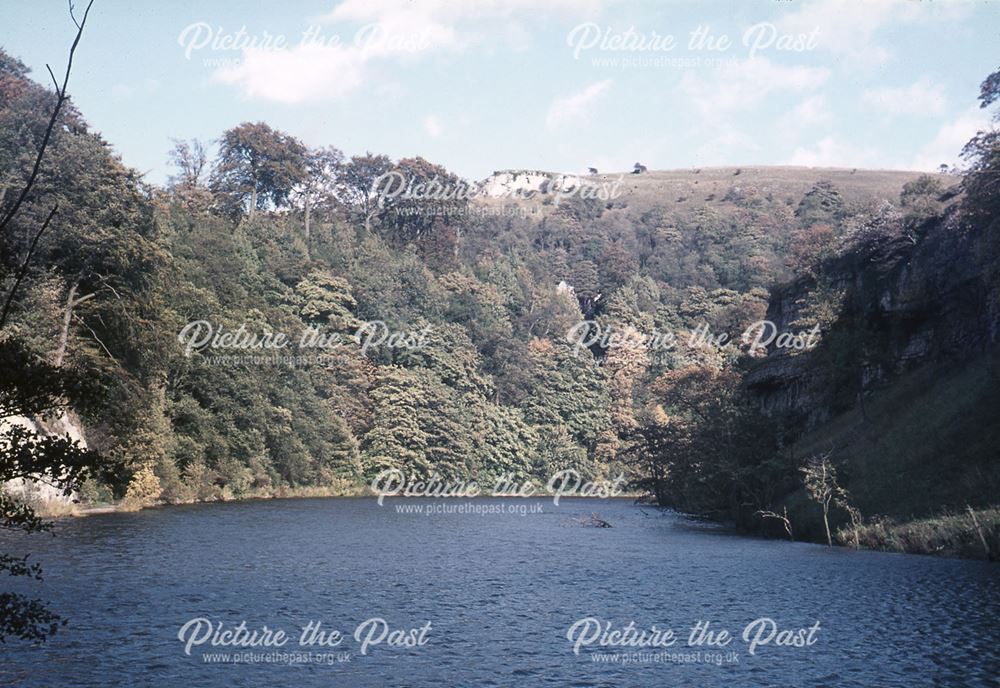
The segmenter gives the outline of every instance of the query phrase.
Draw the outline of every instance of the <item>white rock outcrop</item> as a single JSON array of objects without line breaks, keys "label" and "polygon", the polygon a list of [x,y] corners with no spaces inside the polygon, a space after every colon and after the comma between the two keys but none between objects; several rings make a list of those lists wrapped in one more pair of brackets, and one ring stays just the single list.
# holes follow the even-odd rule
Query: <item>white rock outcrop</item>
[{"label": "white rock outcrop", "polygon": [[[87,446],[84,433],[78,418],[71,411],[44,423],[22,416],[12,416],[0,420],[0,434],[12,426],[22,426],[38,434],[63,436],[67,435],[83,447]],[[0,487],[7,494],[25,499],[35,503],[42,502],[72,504],[75,495],[66,496],[58,489],[47,483],[35,480],[20,478],[4,482]]]},{"label": "white rock outcrop", "polygon": [[548,188],[559,188],[569,186],[575,186],[579,181],[579,176],[533,170],[505,170],[495,172],[480,184],[480,191],[484,196],[495,198],[507,198],[530,197]]}]

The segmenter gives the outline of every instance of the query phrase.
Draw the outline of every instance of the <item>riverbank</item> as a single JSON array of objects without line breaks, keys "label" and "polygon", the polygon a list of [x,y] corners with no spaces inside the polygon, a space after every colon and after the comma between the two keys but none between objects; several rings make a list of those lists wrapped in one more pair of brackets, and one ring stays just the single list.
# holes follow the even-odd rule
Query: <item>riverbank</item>
[{"label": "riverbank", "polygon": [[[836,546],[867,550],[993,561],[1000,560],[1000,508],[992,507],[905,521],[878,516],[856,528],[846,525],[837,529],[834,537]],[[377,497],[369,485],[344,485],[337,486],[286,488],[274,491],[246,494],[236,498],[179,502],[159,502],[137,505],[126,500],[97,503],[71,503],[59,501],[46,501],[33,504],[37,512],[45,518],[79,517],[188,504],[207,504],[215,502],[237,502],[297,499]],[[749,534],[780,538],[776,523],[764,521],[756,527],[747,527],[747,523],[736,523],[738,529]],[[794,540],[823,544],[812,528],[807,528]],[[635,501],[642,499],[645,495],[627,494],[608,499]],[[515,498],[510,495],[490,494],[483,498]],[[565,495],[562,500],[580,499]]]},{"label": "riverbank", "polygon": [[[834,545],[865,550],[991,561],[1000,561],[1000,507],[991,506],[985,508],[943,512],[937,515],[909,519],[875,515],[856,526],[838,513],[831,517]],[[731,520],[739,532],[771,538],[826,544],[826,540],[821,517],[809,502],[804,504],[792,499],[783,515],[790,520],[792,538],[779,514],[767,518],[756,512],[747,512]]]},{"label": "riverbank", "polygon": [[951,557],[997,561],[1000,557],[1000,509],[972,510],[905,522],[895,522],[890,519],[876,520],[857,529],[843,528],[836,533],[839,544],[879,551],[915,553]]},{"label": "riverbank", "polygon": [[[168,502],[158,501],[138,505],[123,499],[112,502],[79,502],[75,503],[56,500],[45,500],[33,501],[32,506],[38,515],[48,519],[75,517],[113,513],[125,513],[148,509],[197,504],[284,500],[346,498],[377,498],[378,494],[367,485],[352,485],[348,486],[286,488],[277,491],[249,493],[236,497],[207,500],[195,500]],[[525,496],[497,493],[490,493],[467,499],[485,498],[500,499],[530,499],[552,496],[544,494]],[[618,501],[638,502],[647,496],[639,493],[626,493],[603,499]],[[560,501],[568,501],[592,498],[581,496],[564,495],[560,497]],[[386,495],[396,497],[400,495]]]},{"label": "riverbank", "polygon": [[335,498],[372,496],[371,489],[364,485],[345,484],[333,486],[285,487],[276,490],[248,492],[236,497],[222,497],[210,500],[160,501],[149,501],[141,503],[126,499],[109,502],[68,502],[60,500],[36,500],[31,504],[37,514],[45,518],[80,517],[110,513],[131,512],[147,509],[182,505],[290,499]]}]

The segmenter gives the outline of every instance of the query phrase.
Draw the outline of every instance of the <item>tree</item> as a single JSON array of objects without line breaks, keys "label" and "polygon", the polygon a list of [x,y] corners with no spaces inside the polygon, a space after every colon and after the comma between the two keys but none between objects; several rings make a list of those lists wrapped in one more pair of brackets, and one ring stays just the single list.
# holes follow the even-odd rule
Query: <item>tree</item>
[{"label": "tree", "polygon": [[427,478],[436,473],[445,480],[467,479],[472,475],[475,458],[474,449],[468,429],[471,420],[468,409],[456,392],[447,386],[431,371],[424,369],[409,369],[391,365],[380,369],[372,394],[375,404],[373,426],[363,441],[363,463],[365,475],[368,480],[389,468],[401,470],[410,479]]},{"label": "tree", "polygon": [[491,355],[501,343],[512,336],[512,330],[508,312],[504,307],[502,297],[496,288],[491,285],[484,284],[474,277],[460,272],[450,272],[439,276],[438,282],[447,295],[447,307],[444,314],[446,319],[450,322],[464,323],[469,335],[480,352],[487,356]]},{"label": "tree", "polygon": [[904,185],[901,194],[901,206],[905,220],[909,225],[919,226],[936,217],[940,214],[942,207],[941,196],[944,190],[939,179],[927,175],[922,175],[916,179]]},{"label": "tree", "polygon": [[536,460],[535,453],[539,441],[535,429],[527,423],[518,409],[491,403],[481,398],[473,398],[471,406],[475,420],[473,439],[474,445],[474,454],[478,459],[476,467],[477,479],[484,483],[508,476],[518,481],[524,481],[531,477]]},{"label": "tree", "polygon": [[821,506],[823,515],[823,520],[828,546],[832,546],[832,539],[829,522],[829,512],[831,503],[847,499],[847,492],[839,486],[835,469],[830,459],[830,452],[812,457],[800,470],[803,484],[809,496]]},{"label": "tree", "polygon": [[683,424],[673,423],[661,407],[653,407],[641,416],[636,425],[624,434],[625,445],[619,456],[637,477],[635,481],[636,486],[646,490],[654,496],[658,504],[663,506],[674,503],[672,494],[673,464],[675,458],[688,440],[687,428]]},{"label": "tree", "polygon": [[[1000,207],[1000,130],[994,127],[987,130],[978,132],[963,148],[962,157],[967,161],[969,166],[961,184],[966,197],[965,207],[972,219],[986,223],[995,223]],[[987,109],[1000,100],[1000,68],[988,76],[981,84],[979,98],[981,109]],[[994,112],[993,122],[1000,122],[1000,112]]]},{"label": "tree", "polygon": [[[0,378],[0,448],[0,482],[33,480],[47,482],[67,497],[79,488],[89,469],[98,464],[99,456],[94,452],[83,449],[68,437],[42,436],[31,427],[14,421],[15,417],[35,417],[58,412],[79,388],[76,379],[28,352],[19,341],[3,332],[14,299],[30,265],[40,238],[49,225],[58,207],[56,203],[34,235],[0,312],[0,369],[5,373]],[[91,1],[79,22],[70,3],[70,15],[77,28],[62,84],[56,83],[56,100],[22,191],[9,206],[0,205],[0,236],[6,237],[6,230],[16,218],[35,187],[49,143],[68,97],[67,89],[74,56],[89,15]],[[61,619],[38,600],[31,600],[20,593],[0,593],[0,643],[8,636],[39,642],[56,632]],[[49,528],[26,501],[17,500],[0,489],[0,528],[33,532]],[[41,579],[40,566],[28,564],[27,559],[0,553],[0,573]],[[27,70],[17,70],[7,67],[4,71],[24,76]]]},{"label": "tree", "polygon": [[792,231],[790,251],[786,260],[790,269],[796,272],[803,272],[815,269],[822,261],[832,256],[835,249],[835,236],[833,227],[829,223],[818,222],[806,227]]},{"label": "tree", "polygon": [[447,479],[474,479],[485,485],[502,476],[526,480],[535,468],[539,438],[520,410],[491,402],[490,381],[479,373],[480,361],[475,348],[462,327],[454,323],[431,328],[424,346],[396,357],[404,365],[384,365],[379,367],[371,394],[374,404],[373,425],[362,441],[366,476],[371,477],[388,468],[400,469],[409,476],[425,477],[435,474]]},{"label": "tree", "polygon": [[378,190],[375,182],[392,168],[392,161],[386,155],[375,155],[368,152],[363,156],[353,156],[343,167],[343,174],[342,178],[343,190],[347,203],[356,209],[361,218],[366,236],[372,232],[372,221],[380,211]]},{"label": "tree", "polygon": [[[106,320],[113,311],[122,317],[122,306],[147,288],[166,258],[156,241],[156,226],[148,192],[135,172],[125,167],[98,136],[85,130],[83,121],[74,133],[63,132],[54,142],[54,149],[58,154],[34,192],[35,200],[28,209],[30,214],[42,201],[60,204],[60,211],[52,220],[53,232],[43,237],[37,244],[38,257],[50,268],[62,276],[66,283],[60,341],[53,355],[58,363],[65,358],[75,324],[93,328],[92,337],[113,352],[116,348],[108,338],[116,339],[123,350],[136,346],[119,322],[117,329]],[[103,324],[97,317],[87,318],[80,308],[84,304],[96,315],[99,310],[104,318]]]},{"label": "tree", "polygon": [[794,540],[794,535],[791,521],[788,516],[787,507],[783,507],[781,515],[771,510],[759,510],[755,513],[762,518],[776,520],[781,522],[790,540]]},{"label": "tree", "polygon": [[362,323],[355,315],[357,304],[352,294],[349,282],[327,270],[314,270],[296,286],[295,291],[300,300],[299,315],[308,324],[332,332],[353,334]]},{"label": "tree", "polygon": [[643,434],[655,438],[658,473],[665,476],[665,484],[658,487],[658,495],[670,501],[662,504],[703,513],[725,513],[731,515],[747,510],[751,512],[769,508],[789,472],[779,450],[779,420],[766,417],[743,393],[740,375],[734,370],[717,370],[703,366],[693,365],[664,373],[650,386],[662,408],[662,413],[648,414],[643,423],[639,437],[644,442]]},{"label": "tree", "polygon": [[215,168],[212,173],[211,189],[219,198],[223,214],[237,220],[246,215],[252,219],[257,211],[273,207],[278,208],[288,206],[293,189],[305,179],[306,148],[293,136],[274,129],[262,122],[252,123],[246,122],[223,133],[219,143],[219,153]]},{"label": "tree", "polygon": [[607,314],[600,320],[604,330],[623,336],[625,340],[622,345],[609,347],[605,354],[603,368],[610,396],[610,412],[613,430],[617,440],[614,444],[627,443],[629,435],[638,426],[635,414],[635,394],[649,365],[649,350],[640,343],[640,335],[652,329],[651,318],[644,317],[637,305],[638,295],[632,287],[622,287],[614,292],[608,300]]},{"label": "tree", "polygon": [[867,212],[861,212],[851,218],[844,235],[844,243],[847,248],[869,256],[880,255],[893,250],[896,241],[905,240],[915,244],[916,239],[907,229],[902,214],[886,201]]},{"label": "tree", "polygon": [[308,151],[305,156],[303,180],[295,190],[295,194],[302,206],[306,249],[308,257],[311,247],[311,238],[312,212],[325,200],[335,197],[343,163],[343,153],[333,146]]},{"label": "tree", "polygon": [[[390,240],[397,243],[425,241],[432,232],[452,227],[458,230],[461,224],[454,221],[466,206],[469,188],[464,182],[441,166],[432,163],[420,157],[400,159],[390,171],[378,201],[382,209],[382,224]],[[461,235],[456,232],[452,251],[456,256]]]},{"label": "tree", "polygon": [[[983,275],[996,303],[1000,294],[1000,197],[1000,129],[994,126],[988,130],[979,132],[967,143],[962,152],[963,157],[970,164],[962,183],[964,198],[962,204],[968,223],[982,233],[981,247],[979,251]],[[988,76],[981,85],[979,100],[982,108],[991,107],[1000,100],[1000,68]],[[1000,110],[993,113],[993,123],[1000,122]]]},{"label": "tree", "polygon": [[594,455],[601,432],[612,426],[608,410],[610,403],[605,378],[589,351],[584,350],[575,356],[567,343],[536,339],[529,344],[530,395],[519,404],[530,423],[552,429],[564,427],[572,441],[590,457]]},{"label": "tree", "polygon": [[189,141],[173,139],[173,146],[168,154],[169,161],[175,168],[176,172],[168,178],[167,189],[191,211],[207,210],[211,204],[211,194],[206,186],[206,176],[208,169],[208,154],[202,142],[195,138]]},{"label": "tree", "polygon": [[169,160],[177,168],[177,173],[168,178],[168,187],[176,189],[191,189],[201,186],[203,181],[203,176],[207,168],[207,153],[202,142],[195,138],[188,141],[174,139],[172,148],[169,154]]}]

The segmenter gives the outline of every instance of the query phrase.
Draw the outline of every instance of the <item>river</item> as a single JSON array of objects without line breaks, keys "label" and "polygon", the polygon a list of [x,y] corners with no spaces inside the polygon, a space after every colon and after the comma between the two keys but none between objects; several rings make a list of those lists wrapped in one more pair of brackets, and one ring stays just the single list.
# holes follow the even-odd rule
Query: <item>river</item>
[{"label": "river", "polygon": [[[44,582],[17,585],[69,619],[69,624],[40,648],[10,640],[0,648],[0,684],[33,686],[559,686],[901,686],[997,685],[1000,663],[1000,569],[989,563],[869,552],[743,537],[716,526],[621,500],[461,500],[359,499],[277,500],[172,507],[60,520],[54,535],[3,535],[0,551],[28,551],[46,569]],[[246,648],[212,644],[211,633],[235,629],[242,623],[261,640],[266,626],[273,644]],[[601,645],[601,633],[623,629],[626,641],[644,631],[655,647]],[[595,512],[612,528],[587,527],[580,521]],[[701,643],[690,644],[692,627],[701,622]]]}]

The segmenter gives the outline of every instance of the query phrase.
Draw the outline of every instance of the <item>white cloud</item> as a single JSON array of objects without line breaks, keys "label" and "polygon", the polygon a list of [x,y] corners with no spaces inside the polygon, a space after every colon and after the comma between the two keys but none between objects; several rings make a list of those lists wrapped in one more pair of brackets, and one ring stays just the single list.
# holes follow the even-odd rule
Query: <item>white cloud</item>
[{"label": "white cloud", "polygon": [[808,98],[802,101],[793,108],[791,114],[795,121],[804,124],[813,125],[826,123],[830,121],[831,116],[825,96],[821,95],[817,95]]},{"label": "white cloud", "polygon": [[797,147],[786,164],[819,167],[862,167],[888,169],[904,169],[933,172],[938,170],[940,164],[955,165],[960,162],[959,155],[965,144],[979,131],[990,127],[990,114],[974,106],[941,125],[934,136],[922,146],[912,160],[891,157],[869,147],[861,148],[832,137],[826,137],[809,147]]},{"label": "white cloud", "polygon": [[750,156],[756,156],[761,149],[760,136],[752,135],[734,127],[729,127],[714,131],[710,136],[703,136],[704,142],[699,145],[695,152],[696,166],[726,166],[731,165],[737,151]]},{"label": "white cloud", "polygon": [[798,103],[779,120],[780,129],[799,131],[811,127],[829,124],[833,118],[826,96],[822,94],[818,94],[806,98]]},{"label": "white cloud", "polygon": [[349,23],[356,28],[345,34],[344,43],[371,58],[398,55],[411,55],[443,49],[463,47],[454,18],[443,15],[434,4],[405,4],[397,2],[388,2],[347,0],[323,19],[327,22],[343,28]]},{"label": "white cloud", "polygon": [[771,94],[785,91],[804,92],[818,88],[828,80],[830,73],[828,69],[802,66],[780,66],[761,56],[751,59],[726,63],[707,78],[694,71],[688,71],[680,81],[679,88],[681,95],[698,109],[703,117],[716,118],[734,112],[745,112],[755,107]]},{"label": "white cloud", "polygon": [[440,122],[436,116],[428,113],[423,119],[423,126],[428,135],[433,138],[437,138],[444,132]]},{"label": "white cloud", "polygon": [[238,87],[245,96],[286,103],[340,99],[371,80],[374,64],[418,59],[429,54],[445,51],[460,52],[485,41],[489,36],[506,35],[523,44],[524,32],[515,21],[519,14],[532,19],[545,14],[585,14],[597,11],[608,0],[550,0],[540,8],[535,0],[481,0],[475,3],[446,0],[422,0],[418,2],[401,2],[397,0],[345,0],[320,20],[332,29],[322,34],[327,41],[335,35],[339,43],[321,42],[295,45],[281,50],[245,48],[240,65],[217,69],[213,80]]},{"label": "white cloud", "polygon": [[[825,68],[778,65],[763,56],[745,60],[728,62],[719,69],[708,73],[689,71],[682,78],[677,89],[685,108],[691,107],[697,116],[689,134],[692,138],[704,141],[696,151],[697,164],[704,165],[721,164],[732,159],[737,151],[747,154],[756,154],[760,151],[761,129],[759,118],[753,115],[756,108],[770,98],[780,95],[809,93],[823,87],[829,79],[830,71]],[[800,115],[816,118],[821,115],[823,101],[808,98],[799,103]],[[779,136],[786,137],[796,132],[790,129],[779,132]],[[801,128],[802,123],[796,123],[796,131]]]},{"label": "white cloud", "polygon": [[940,164],[954,165],[959,163],[959,154],[966,143],[979,131],[990,128],[990,114],[976,106],[972,106],[954,119],[942,125],[935,136],[921,148],[913,160],[911,169],[936,172]]},{"label": "white cloud", "polygon": [[922,78],[907,87],[888,87],[863,91],[861,102],[865,107],[888,116],[913,115],[940,115],[946,110],[946,101],[943,85],[931,82],[928,78]]},{"label": "white cloud", "polygon": [[443,24],[454,24],[462,20],[474,18],[494,19],[500,17],[508,18],[521,14],[564,14],[587,15],[598,11],[606,4],[606,0],[547,0],[543,3],[533,0],[477,0],[473,3],[453,0],[421,0],[417,2],[401,2],[397,0],[345,0],[324,18],[331,21],[349,20],[354,21],[380,21],[389,24],[401,24],[399,18],[413,19],[415,15],[419,15],[418,21],[431,21]]},{"label": "white cloud", "polygon": [[213,76],[214,80],[239,87],[245,96],[291,104],[342,97],[359,87],[366,79],[367,59],[358,49],[310,44],[279,51],[256,49],[245,49],[240,65],[219,69]]},{"label": "white cloud", "polygon": [[612,80],[603,80],[589,85],[580,92],[570,96],[554,99],[546,118],[546,129],[553,130],[568,125],[584,123],[589,120],[591,110],[596,101],[610,88]]},{"label": "white cloud", "polygon": [[871,3],[864,3],[848,0],[815,0],[804,5],[799,9],[786,15],[778,23],[779,29],[794,33],[798,32],[805,33],[818,29],[817,47],[846,55],[856,60],[880,64],[888,59],[889,53],[883,46],[873,44],[873,33],[890,19],[896,2],[889,0]]},{"label": "white cloud", "polygon": [[870,166],[874,164],[873,152],[869,149],[862,149],[838,141],[832,137],[827,137],[817,142],[812,148],[798,147],[786,164],[796,166],[821,167],[840,167],[849,168]]},{"label": "white cloud", "polygon": [[851,62],[881,65],[893,58],[892,52],[877,40],[877,31],[891,24],[933,20],[940,21],[955,19],[963,16],[969,9],[960,6],[969,3],[947,2],[939,3],[917,2],[906,0],[879,0],[872,2],[863,2],[856,0],[813,0],[803,4],[800,8],[785,15],[777,24],[779,30],[792,33],[809,33],[818,28],[817,47],[847,57]]},{"label": "white cloud", "polygon": [[807,97],[796,104],[793,108],[782,115],[776,120],[773,130],[777,139],[787,145],[799,141],[803,135],[807,135],[811,140],[815,140],[819,135],[817,131],[830,125],[834,120],[826,97],[823,93]]}]

